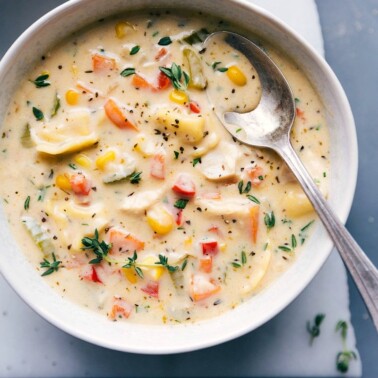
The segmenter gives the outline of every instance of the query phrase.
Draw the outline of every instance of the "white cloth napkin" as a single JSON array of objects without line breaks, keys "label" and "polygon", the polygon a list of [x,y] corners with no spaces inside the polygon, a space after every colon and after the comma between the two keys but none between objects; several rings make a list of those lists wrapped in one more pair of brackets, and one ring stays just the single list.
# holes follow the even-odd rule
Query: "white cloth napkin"
[{"label": "white cloth napkin", "polygon": [[[27,376],[50,377],[79,377],[83,376],[100,377],[127,376],[131,377],[156,376],[161,377],[182,376],[233,377],[266,376],[342,376],[336,369],[336,355],[342,348],[340,336],[335,333],[335,325],[339,319],[350,321],[349,300],[346,271],[335,250],[320,272],[309,286],[295,301],[271,321],[253,332],[230,342],[204,350],[190,353],[166,356],[144,356],[111,351],[84,342],[64,333],[49,324],[27,307],[0,276],[0,377]],[[316,6],[314,0],[252,0],[282,19],[311,43],[323,55],[323,44]],[[312,346],[309,345],[309,336],[305,328],[307,320],[312,320],[317,313],[325,313],[326,317],[321,327],[321,335],[314,342]],[[359,359],[352,362],[347,376],[361,376],[361,364]],[[356,351],[354,332],[350,325],[347,343],[350,348]]]}]

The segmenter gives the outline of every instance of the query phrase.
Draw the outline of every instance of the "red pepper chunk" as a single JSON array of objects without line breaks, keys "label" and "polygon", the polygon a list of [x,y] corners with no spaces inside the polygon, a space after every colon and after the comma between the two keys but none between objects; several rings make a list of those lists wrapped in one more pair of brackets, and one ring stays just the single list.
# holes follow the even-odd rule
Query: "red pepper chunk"
[{"label": "red pepper chunk", "polygon": [[159,288],[159,283],[154,281],[151,281],[144,287],[140,289],[147,294],[152,297],[158,298]]},{"label": "red pepper chunk", "polygon": [[203,255],[207,255],[214,256],[219,252],[218,242],[216,241],[202,241],[204,242],[200,242],[202,249],[202,251]]},{"label": "red pepper chunk", "polygon": [[172,188],[173,191],[181,196],[189,197],[193,197],[195,194],[196,190],[194,182],[191,179],[189,175],[185,174],[181,174],[177,179],[174,184]]}]

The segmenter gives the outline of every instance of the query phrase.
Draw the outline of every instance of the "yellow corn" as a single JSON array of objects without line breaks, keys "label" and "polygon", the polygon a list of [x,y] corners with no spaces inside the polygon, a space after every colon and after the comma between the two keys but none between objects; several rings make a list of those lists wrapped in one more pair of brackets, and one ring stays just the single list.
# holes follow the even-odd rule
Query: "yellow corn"
[{"label": "yellow corn", "polygon": [[184,242],[184,247],[186,248],[190,248],[192,245],[193,240],[192,237],[189,237],[185,239]]},{"label": "yellow corn", "polygon": [[[150,278],[155,281],[158,281],[164,272],[164,268],[161,266],[156,266],[155,263],[158,259],[156,257],[152,256],[147,256],[141,263],[142,267],[141,268],[146,275]],[[150,266],[142,266],[144,265],[152,265]]]},{"label": "yellow corn", "polygon": [[163,235],[168,233],[172,230],[174,221],[172,216],[162,205],[158,204],[149,209],[147,213],[147,221],[152,230],[158,234]]},{"label": "yellow corn", "polygon": [[227,71],[227,75],[231,81],[235,84],[239,86],[243,86],[246,84],[247,80],[246,76],[244,74],[240,69],[238,66],[234,65],[234,66],[229,67]]},{"label": "yellow corn", "polygon": [[129,268],[123,268],[122,270],[126,278],[130,283],[135,284],[137,281],[138,280],[137,275],[133,269]]},{"label": "yellow corn", "polygon": [[219,248],[221,251],[225,251],[227,247],[227,244],[223,242],[221,243],[219,243]]},{"label": "yellow corn", "polygon": [[115,25],[115,30],[117,38],[121,38],[120,39],[126,36],[126,32],[127,28],[131,28],[135,30],[135,27],[131,24],[129,22],[121,21]]},{"label": "yellow corn", "polygon": [[84,154],[79,154],[74,157],[74,162],[81,166],[85,168],[90,168],[92,164],[92,160],[87,156]]},{"label": "yellow corn", "polygon": [[110,162],[115,160],[116,156],[114,151],[109,151],[107,152],[96,159],[96,165],[98,169],[104,170],[106,165]]},{"label": "yellow corn", "polygon": [[57,176],[55,182],[56,186],[65,191],[67,191],[71,190],[71,186],[69,176],[66,174],[61,174]]},{"label": "yellow corn", "polygon": [[78,69],[77,65],[73,64],[71,67],[71,71],[75,78],[76,76],[77,78],[78,73]]},{"label": "yellow corn", "polygon": [[185,92],[175,89],[174,90],[170,92],[169,97],[170,100],[178,104],[182,105],[188,102],[188,96]]},{"label": "yellow corn", "polygon": [[74,90],[71,89],[67,91],[65,95],[66,102],[70,105],[75,105],[78,103],[80,94]]},{"label": "yellow corn", "polygon": [[144,134],[140,134],[137,138],[133,148],[136,152],[140,153],[143,157],[149,157],[153,155],[155,151],[154,144],[152,143],[147,140],[145,135]]}]

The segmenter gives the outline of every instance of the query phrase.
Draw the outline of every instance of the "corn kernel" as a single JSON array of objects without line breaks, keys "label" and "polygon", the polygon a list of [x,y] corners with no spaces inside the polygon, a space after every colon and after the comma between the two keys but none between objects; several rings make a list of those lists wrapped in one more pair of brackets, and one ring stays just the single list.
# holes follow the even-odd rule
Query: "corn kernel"
[{"label": "corn kernel", "polygon": [[185,239],[184,242],[184,247],[186,248],[190,248],[192,245],[193,240],[192,237],[189,237]]},{"label": "corn kernel", "polygon": [[[141,263],[142,267],[141,268],[146,275],[150,278],[155,281],[158,281],[164,272],[164,268],[160,266],[156,266],[155,263],[158,259],[153,256],[147,256]],[[147,266],[144,266],[142,265],[146,265]],[[150,265],[152,266],[148,266],[148,265]]]},{"label": "corn kernel", "polygon": [[239,86],[243,86],[245,85],[247,81],[246,77],[239,67],[234,65],[234,66],[229,67],[227,71],[227,75],[231,81],[235,84]]},{"label": "corn kernel", "polygon": [[131,24],[129,22],[121,21],[115,25],[115,30],[117,38],[121,38],[120,39],[126,36],[126,32],[127,28],[130,28],[135,30],[135,27]]},{"label": "corn kernel", "polygon": [[85,168],[90,168],[92,165],[92,161],[89,157],[84,154],[79,154],[74,157],[74,162],[81,166]]},{"label": "corn kernel", "polygon": [[67,91],[65,95],[66,102],[70,105],[75,105],[78,103],[80,94],[74,90],[71,89]]},{"label": "corn kernel", "polygon": [[96,165],[99,169],[104,170],[106,165],[110,162],[115,160],[116,156],[114,151],[109,151],[104,154],[96,159]]},{"label": "corn kernel", "polygon": [[71,186],[69,176],[66,174],[61,174],[57,176],[55,182],[56,186],[65,191],[67,191],[71,190]]},{"label": "corn kernel", "polygon": [[221,251],[225,251],[227,247],[227,244],[223,242],[221,243],[219,243],[219,248]]},{"label": "corn kernel", "polygon": [[147,140],[146,136],[144,134],[140,134],[136,140],[136,142],[133,149],[144,157],[149,157],[155,154],[155,147],[153,142]]},{"label": "corn kernel", "polygon": [[163,235],[168,233],[172,230],[174,222],[172,216],[163,206],[158,204],[149,209],[147,213],[147,221],[152,230],[158,234]]},{"label": "corn kernel", "polygon": [[137,281],[138,280],[137,275],[133,269],[127,268],[123,268],[122,270],[126,278],[130,283],[135,284]]},{"label": "corn kernel", "polygon": [[178,104],[182,105],[188,102],[189,101],[188,96],[185,92],[175,89],[174,90],[170,92],[169,97],[170,100]]}]

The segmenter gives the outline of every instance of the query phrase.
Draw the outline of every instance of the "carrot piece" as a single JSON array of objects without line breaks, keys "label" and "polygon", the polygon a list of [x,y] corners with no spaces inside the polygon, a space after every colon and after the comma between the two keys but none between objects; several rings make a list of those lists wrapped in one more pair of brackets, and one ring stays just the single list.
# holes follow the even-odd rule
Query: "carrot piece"
[{"label": "carrot piece", "polygon": [[171,83],[170,79],[162,72],[160,71],[158,75],[157,82],[158,80],[158,88],[156,89],[162,90],[166,89],[170,87]]},{"label": "carrot piece", "polygon": [[138,74],[134,74],[131,83],[134,87],[139,88],[144,88],[155,89],[155,87],[144,78]]},{"label": "carrot piece", "polygon": [[305,115],[304,117],[305,112],[298,108],[296,108],[296,115],[304,121],[306,120]]},{"label": "carrot piece", "polygon": [[158,52],[156,56],[155,55],[155,60],[158,61],[162,59],[167,53],[168,52],[166,48],[164,47],[162,47]]},{"label": "carrot piece", "polygon": [[79,173],[70,176],[70,181],[71,187],[74,193],[80,195],[88,195],[91,189],[91,184],[89,180],[83,174]]},{"label": "carrot piece", "polygon": [[259,206],[252,206],[250,209],[250,216],[251,224],[250,222],[251,228],[252,239],[253,243],[256,243],[257,239],[257,235],[259,226]]},{"label": "carrot piece", "polygon": [[122,298],[118,298],[114,297],[114,303],[110,312],[108,315],[109,319],[114,320],[118,317],[122,317],[127,318],[130,316],[132,310],[132,306],[124,300]]},{"label": "carrot piece", "polygon": [[112,245],[111,253],[122,252],[130,252],[139,251],[144,249],[145,243],[127,232],[113,228],[109,230],[109,241]]},{"label": "carrot piece", "polygon": [[201,110],[199,106],[196,102],[192,101],[189,103],[189,107],[190,109],[193,113],[197,113],[197,114],[201,112]]},{"label": "carrot piece", "polygon": [[262,183],[262,179],[264,174],[262,167],[258,166],[255,167],[247,169],[247,173],[251,180],[251,182],[252,186],[256,187],[260,185]]},{"label": "carrot piece", "polygon": [[205,256],[199,260],[200,265],[199,268],[199,269],[205,273],[211,273],[212,269],[212,256],[207,255]]},{"label": "carrot piece", "polygon": [[128,118],[114,100],[110,99],[108,99],[104,106],[104,109],[107,116],[111,122],[121,129],[130,129],[130,128],[135,130],[138,131],[138,129],[136,125]]},{"label": "carrot piece", "polygon": [[92,57],[92,66],[94,71],[96,72],[114,70],[117,68],[116,61],[115,59],[107,57],[103,55],[98,54],[94,54]]},{"label": "carrot piece", "polygon": [[219,292],[221,288],[217,285],[215,281],[211,279],[210,280],[206,277],[198,274],[192,277],[191,288],[191,296],[194,301],[200,301],[205,299]]}]

